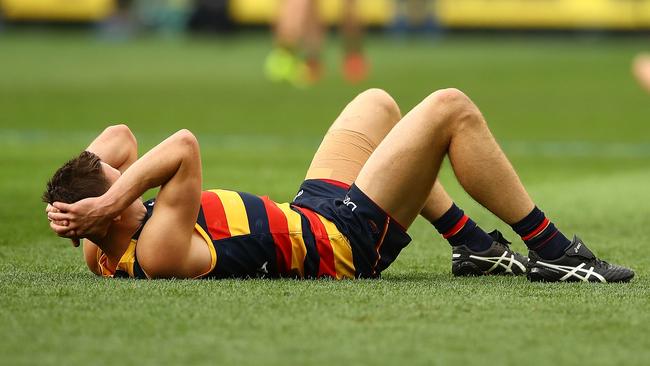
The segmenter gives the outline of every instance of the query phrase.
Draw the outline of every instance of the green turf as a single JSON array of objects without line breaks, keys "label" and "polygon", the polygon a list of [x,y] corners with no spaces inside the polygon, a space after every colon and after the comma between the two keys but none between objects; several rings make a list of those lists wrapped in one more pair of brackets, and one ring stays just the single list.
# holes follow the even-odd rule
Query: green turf
[{"label": "green turf", "polygon": [[[174,364],[298,365],[307,364],[551,364],[642,365],[650,360],[649,240],[650,97],[640,91],[629,74],[630,59],[648,43],[633,39],[453,38],[440,41],[372,38],[367,46],[374,65],[372,79],[354,88],[342,82],[338,72],[339,50],[330,43],[325,81],[307,91],[266,83],[262,76],[262,61],[269,47],[266,36],[242,36],[232,39],[144,39],[129,43],[96,43],[92,36],[0,33],[0,365]],[[366,87],[383,87],[394,95],[404,112],[437,87],[459,86],[477,101],[536,201],[566,233],[580,233],[598,255],[635,268],[638,277],[626,285],[531,284],[522,278],[451,278],[449,247],[421,220],[410,229],[414,241],[380,281],[142,281],[97,279],[84,268],[80,253],[48,231],[39,197],[48,176],[108,123],[128,122],[139,138],[142,152],[176,129],[190,128],[198,135],[204,154],[205,185],[250,191],[282,201],[292,198],[321,135],[347,100]],[[463,194],[446,167],[441,176],[458,203],[486,229],[499,228],[513,239],[512,232]]]}]

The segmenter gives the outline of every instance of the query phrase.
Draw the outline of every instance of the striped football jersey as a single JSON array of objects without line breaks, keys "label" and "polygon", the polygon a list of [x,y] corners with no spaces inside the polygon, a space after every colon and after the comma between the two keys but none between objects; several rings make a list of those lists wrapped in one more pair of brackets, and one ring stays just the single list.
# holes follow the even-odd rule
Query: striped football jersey
[{"label": "striped football jersey", "polygon": [[[334,223],[312,210],[287,203],[277,203],[264,196],[258,196],[247,193],[219,189],[202,192],[200,209],[196,222],[195,229],[205,239],[213,257],[211,269],[202,278],[276,278],[280,277],[299,278],[321,278],[326,277],[339,279],[356,277],[351,246],[348,238],[339,231]],[[146,274],[139,265],[136,256],[138,233],[136,233],[127,250],[120,260],[116,271],[111,271],[106,268],[106,257],[100,250],[97,260],[104,276],[146,278]],[[152,215],[156,199],[144,202],[148,212],[145,221]]]}]

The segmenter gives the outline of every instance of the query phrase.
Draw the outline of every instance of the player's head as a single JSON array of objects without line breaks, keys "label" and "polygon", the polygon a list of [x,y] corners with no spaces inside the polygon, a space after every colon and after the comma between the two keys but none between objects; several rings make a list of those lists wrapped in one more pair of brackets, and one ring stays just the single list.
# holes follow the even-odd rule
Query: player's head
[{"label": "player's head", "polygon": [[59,202],[72,203],[87,198],[100,196],[105,193],[116,179],[113,175],[117,174],[119,177],[119,171],[113,172],[114,169],[103,163],[97,155],[88,151],[84,151],[78,156],[65,163],[62,167],[57,170],[46,186],[46,190],[42,197],[43,201],[47,203]]}]

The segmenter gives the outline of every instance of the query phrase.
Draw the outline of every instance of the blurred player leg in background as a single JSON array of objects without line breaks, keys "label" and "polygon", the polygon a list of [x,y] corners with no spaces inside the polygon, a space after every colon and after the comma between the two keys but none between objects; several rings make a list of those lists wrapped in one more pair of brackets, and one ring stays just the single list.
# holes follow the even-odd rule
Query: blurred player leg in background
[{"label": "blurred player leg in background", "polygon": [[633,67],[633,71],[634,75],[641,86],[648,92],[650,92],[650,53],[643,53],[638,55],[634,60]]},{"label": "blurred player leg in background", "polygon": [[369,65],[367,60],[364,56],[362,48],[363,36],[363,25],[358,15],[356,0],[345,0],[344,2],[341,23],[341,34],[343,38],[344,55],[343,66],[343,75],[348,82],[355,83],[362,81],[367,77],[369,70]]},{"label": "blurred player leg in background", "polygon": [[[298,86],[312,84],[320,80],[322,76],[322,51],[325,34],[325,29],[316,0],[284,0],[281,5],[275,28],[274,48],[267,57],[265,65],[265,73],[270,80],[276,82],[287,81]],[[343,75],[347,81],[354,83],[364,80],[367,76],[369,67],[362,51],[362,42],[363,32],[361,22],[357,15],[355,0],[343,0],[343,5],[341,17],[341,35],[343,39],[344,50]]]},{"label": "blurred player leg in background", "polygon": [[326,31],[325,25],[321,18],[316,0],[309,0],[310,6],[307,7],[306,21],[304,25],[305,28],[303,45],[304,49],[304,53],[307,69],[307,82],[314,83],[320,80],[322,73],[321,55]]},{"label": "blurred player leg in background", "polygon": [[303,60],[301,47],[303,42],[310,43],[307,48],[312,59],[318,60],[323,36],[317,9],[314,0],[284,0],[280,7],[275,30],[274,48],[267,57],[265,64],[265,73],[270,80],[276,82],[286,81],[298,86],[308,83],[312,77],[308,69],[307,63]]}]

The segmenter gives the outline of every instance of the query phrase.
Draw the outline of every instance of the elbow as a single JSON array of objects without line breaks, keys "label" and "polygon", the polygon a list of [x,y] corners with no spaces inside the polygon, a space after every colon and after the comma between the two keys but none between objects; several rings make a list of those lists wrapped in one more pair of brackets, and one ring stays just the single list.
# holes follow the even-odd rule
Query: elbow
[{"label": "elbow", "polygon": [[130,129],[126,124],[119,124],[110,126],[105,129],[105,133],[109,135],[110,137],[127,143],[131,146],[137,149],[137,140],[135,136]]},{"label": "elbow", "polygon": [[105,132],[115,136],[128,135],[132,135],[131,131],[127,125],[125,124],[115,124],[117,125],[113,125],[106,127]]}]

